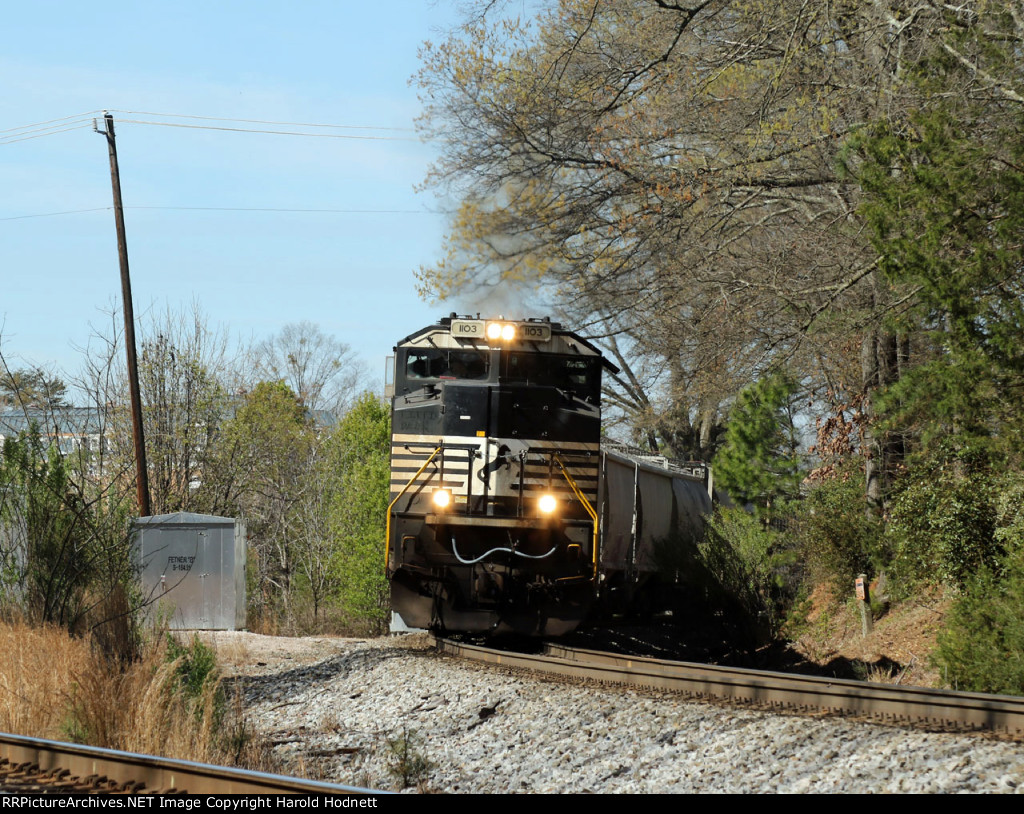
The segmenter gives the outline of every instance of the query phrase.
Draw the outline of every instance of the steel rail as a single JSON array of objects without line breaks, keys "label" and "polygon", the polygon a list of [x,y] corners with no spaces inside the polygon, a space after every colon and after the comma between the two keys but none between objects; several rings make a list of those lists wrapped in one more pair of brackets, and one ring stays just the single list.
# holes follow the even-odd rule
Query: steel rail
[{"label": "steel rail", "polygon": [[43,772],[66,773],[75,778],[104,778],[119,784],[142,786],[143,793],[176,791],[191,794],[268,794],[273,795],[296,794],[336,795],[341,794],[374,795],[382,792],[355,787],[240,769],[158,757],[15,735],[0,732],[0,760],[5,758],[13,765],[30,765]]},{"label": "steel rail", "polygon": [[671,691],[702,698],[720,699],[780,709],[811,710],[868,717],[895,723],[921,723],[1006,733],[1018,737],[1024,736],[1024,698],[864,682],[628,656],[549,644],[544,655],[520,654],[438,639],[438,649],[445,653],[482,662],[562,676]]}]

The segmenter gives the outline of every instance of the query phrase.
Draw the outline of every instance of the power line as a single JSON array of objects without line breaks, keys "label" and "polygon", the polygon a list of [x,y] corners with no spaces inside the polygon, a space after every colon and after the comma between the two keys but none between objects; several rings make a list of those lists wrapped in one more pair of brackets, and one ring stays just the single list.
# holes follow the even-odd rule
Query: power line
[{"label": "power line", "polygon": [[294,131],[285,131],[204,125],[124,119],[120,119],[118,123],[131,123],[154,126],[162,126],[193,129],[261,134],[284,135],[317,138],[325,138],[359,140],[392,141],[420,141],[416,138],[399,136],[371,136],[325,133],[306,133]]},{"label": "power line", "polygon": [[26,125],[5,130],[0,130],[0,134],[8,133],[12,133],[16,131],[32,129],[61,122],[65,122],[72,119],[85,119],[96,115],[101,111],[90,111],[83,113],[74,115],[32,124]]},{"label": "power line", "polygon": [[97,208],[83,209],[49,213],[31,214],[0,218],[0,221],[9,221],[22,219],[51,217],[65,215],[104,211],[108,211],[113,207],[99,207]]},{"label": "power line", "polygon": [[209,121],[216,121],[298,127],[345,129],[374,130],[409,132],[415,132],[414,128],[406,128],[379,126],[347,125],[281,121],[269,120],[260,120],[167,113],[158,113],[138,111],[112,110],[108,112],[132,115],[141,115],[171,118],[182,118]]},{"label": "power line", "polygon": [[233,207],[195,207],[173,206],[130,206],[125,209],[156,210],[190,211],[263,212],[292,213],[329,213],[352,214],[432,214],[427,210],[400,210],[378,209],[347,209],[291,208]]},{"label": "power line", "polygon": [[[126,210],[202,211],[241,212],[296,213],[349,214],[384,214],[423,215],[435,214],[427,210],[364,209],[277,208],[273,207],[258,208],[254,207],[196,207],[174,206],[126,206]],[[32,214],[0,218],[0,222],[24,219],[51,217],[103,211],[109,211],[111,207],[102,207],[46,213]]]},{"label": "power line", "polygon": [[[384,141],[420,141],[413,136],[361,135],[346,133],[323,133],[199,124],[123,119],[120,123],[246,133],[294,136],[302,137]],[[92,126],[94,120],[103,111],[93,111],[21,126],[0,131],[0,146]],[[413,128],[359,125],[346,125],[323,123],[311,123],[201,116],[182,114],[126,111],[113,111],[123,114],[185,119],[200,121],[224,122],[338,130],[363,130],[391,132],[415,132]]]},{"label": "power line", "polygon": [[57,134],[74,130],[88,128],[92,126],[92,119],[57,129],[50,129],[47,131],[41,131],[31,134],[18,137],[8,137],[4,138],[0,137],[0,145],[10,144]]}]

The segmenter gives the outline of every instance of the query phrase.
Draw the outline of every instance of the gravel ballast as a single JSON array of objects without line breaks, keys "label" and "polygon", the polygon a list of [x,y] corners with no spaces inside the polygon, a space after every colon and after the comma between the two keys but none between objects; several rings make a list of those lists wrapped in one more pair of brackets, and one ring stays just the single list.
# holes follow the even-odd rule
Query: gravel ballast
[{"label": "gravel ballast", "polygon": [[220,632],[211,638],[228,670],[238,676],[251,724],[270,741],[285,771],[363,787],[460,793],[839,792],[1020,792],[1024,786],[1024,745],[975,737],[928,733],[842,720],[771,713],[698,703],[668,694],[569,684],[504,672],[434,655],[417,636],[374,640],[290,639]]}]

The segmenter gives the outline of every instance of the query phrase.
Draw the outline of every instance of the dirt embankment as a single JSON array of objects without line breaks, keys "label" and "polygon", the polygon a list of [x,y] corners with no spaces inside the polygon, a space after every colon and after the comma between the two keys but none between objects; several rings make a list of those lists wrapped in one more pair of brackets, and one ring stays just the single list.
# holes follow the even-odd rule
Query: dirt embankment
[{"label": "dirt embankment", "polygon": [[940,686],[940,676],[929,660],[951,600],[937,593],[923,595],[894,605],[873,623],[873,629],[867,636],[863,635],[860,615],[852,602],[837,606],[820,596],[812,597],[813,609],[808,616],[808,623],[792,646],[806,659],[826,669],[833,668],[837,675],[847,675],[852,669],[855,677],[880,682],[922,686]]}]

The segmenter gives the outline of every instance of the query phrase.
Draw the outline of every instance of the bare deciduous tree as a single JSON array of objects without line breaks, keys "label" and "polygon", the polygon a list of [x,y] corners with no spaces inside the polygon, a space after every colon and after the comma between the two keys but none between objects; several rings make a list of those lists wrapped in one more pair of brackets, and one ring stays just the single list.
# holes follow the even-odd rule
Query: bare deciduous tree
[{"label": "bare deciduous tree", "polygon": [[256,344],[252,350],[253,372],[257,381],[284,381],[311,411],[326,410],[338,416],[344,412],[357,392],[364,373],[363,367],[347,344],[324,332],[310,321],[287,324],[279,333]]}]

